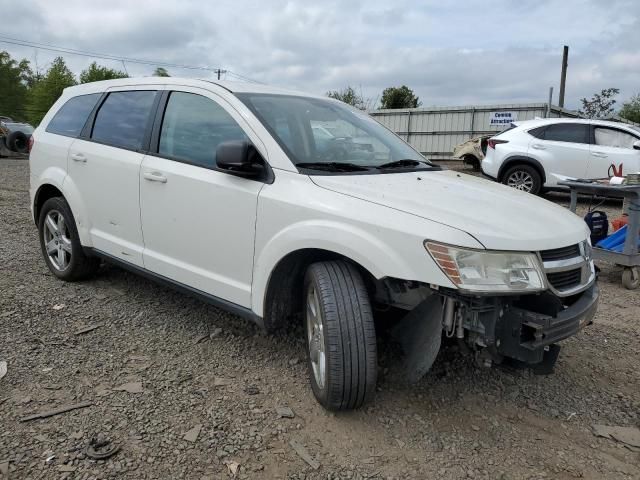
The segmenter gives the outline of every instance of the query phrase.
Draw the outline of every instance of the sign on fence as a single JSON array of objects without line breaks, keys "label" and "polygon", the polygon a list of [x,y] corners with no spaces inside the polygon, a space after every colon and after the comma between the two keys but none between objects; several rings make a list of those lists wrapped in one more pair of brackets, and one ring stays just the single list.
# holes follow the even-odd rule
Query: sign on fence
[{"label": "sign on fence", "polygon": [[490,112],[490,125],[493,126],[509,125],[512,121],[513,122],[517,120],[517,112],[510,112],[507,111],[503,112]]}]

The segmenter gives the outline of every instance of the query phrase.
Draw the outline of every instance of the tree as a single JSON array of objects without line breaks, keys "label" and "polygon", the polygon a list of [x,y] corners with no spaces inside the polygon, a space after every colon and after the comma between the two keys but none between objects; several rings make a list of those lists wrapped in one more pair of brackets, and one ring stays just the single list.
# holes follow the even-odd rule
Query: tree
[{"label": "tree", "polygon": [[170,77],[170,75],[167,70],[163,67],[158,67],[154,70],[153,75],[153,76],[160,77]]},{"label": "tree", "polygon": [[390,87],[385,89],[382,94],[380,109],[416,108],[420,106],[421,102],[411,89],[404,85],[400,87]]},{"label": "tree", "polygon": [[622,107],[619,113],[619,116],[628,120],[638,123],[640,123],[640,93],[631,97],[627,102],[623,103]]},{"label": "tree", "polygon": [[81,84],[98,81],[122,78],[126,78],[129,76],[124,72],[99,65],[94,61],[89,67],[81,72],[79,79]]},{"label": "tree", "polygon": [[582,115],[588,118],[605,118],[611,116],[614,112],[614,106],[616,101],[613,97],[619,93],[619,88],[607,88],[609,89],[604,89],[599,93],[594,94],[591,99],[581,98],[582,108],[579,112]]},{"label": "tree", "polygon": [[36,81],[30,92],[27,104],[29,121],[35,125],[39,124],[46,113],[60,96],[65,88],[75,85],[76,81],[74,75],[66,65],[62,57],[55,58],[50,67],[41,79]]},{"label": "tree", "polygon": [[350,86],[348,86],[341,90],[336,90],[327,92],[325,96],[341,101],[345,103],[361,110],[366,110],[369,108],[370,100],[369,99],[365,100],[361,94],[358,94],[354,88]]},{"label": "tree", "polygon": [[11,57],[7,51],[0,51],[0,115],[9,116],[17,120],[25,120],[27,116],[25,105],[28,92],[28,82],[32,75],[28,60],[23,59],[19,62]]}]

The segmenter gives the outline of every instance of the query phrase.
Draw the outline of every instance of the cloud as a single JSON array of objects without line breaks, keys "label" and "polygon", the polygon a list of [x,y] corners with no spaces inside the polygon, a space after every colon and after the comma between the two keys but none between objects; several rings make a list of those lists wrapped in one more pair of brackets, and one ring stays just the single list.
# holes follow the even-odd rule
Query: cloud
[{"label": "cloud", "polygon": [[[194,0],[174,1],[132,1],[128,0],[51,2],[43,0],[24,0],[12,21],[2,25],[2,35],[91,51],[172,63],[224,68],[260,81],[317,93],[352,85],[362,90],[366,97],[376,98],[386,86],[407,84],[419,95],[425,105],[454,105],[546,101],[549,86],[554,86],[557,99],[562,45],[571,45],[567,86],[567,106],[577,108],[580,98],[610,86],[621,88],[621,99],[628,98],[640,89],[640,58],[636,50],[640,42],[640,12],[633,0],[572,0],[561,2],[527,0],[507,3],[502,0],[474,0],[463,2],[356,0],[329,0],[319,3],[273,0],[260,2],[247,0],[221,1],[209,4]],[[65,55],[68,64],[77,74],[94,59]],[[12,55],[34,59],[34,49],[2,44]],[[212,72],[168,68],[172,75],[212,77]],[[153,66],[126,63],[129,74],[144,75],[153,72]],[[41,50],[37,51],[38,67],[44,67],[58,54]],[[0,0],[0,12],[12,11],[12,0]],[[123,68],[117,61],[97,60],[107,66]]]}]

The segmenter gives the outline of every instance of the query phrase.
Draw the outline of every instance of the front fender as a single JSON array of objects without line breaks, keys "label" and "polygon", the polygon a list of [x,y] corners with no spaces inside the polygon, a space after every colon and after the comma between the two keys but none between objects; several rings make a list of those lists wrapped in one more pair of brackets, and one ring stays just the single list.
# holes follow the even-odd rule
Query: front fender
[{"label": "front fender", "polygon": [[[410,264],[411,255],[401,255],[393,248],[372,234],[355,226],[328,220],[310,220],[292,224],[272,237],[256,255],[252,287],[252,310],[261,317],[264,312],[264,302],[270,276],[279,262],[290,253],[304,249],[320,249],[339,254],[357,263],[378,279],[389,276],[406,279],[416,279],[416,266]],[[424,261],[430,261],[429,256],[421,253]],[[442,275],[442,285],[450,282]]]}]

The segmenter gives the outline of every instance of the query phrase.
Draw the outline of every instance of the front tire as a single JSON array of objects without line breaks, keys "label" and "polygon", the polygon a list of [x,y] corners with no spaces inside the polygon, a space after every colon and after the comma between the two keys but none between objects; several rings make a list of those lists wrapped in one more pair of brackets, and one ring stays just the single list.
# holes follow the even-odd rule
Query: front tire
[{"label": "front tire", "polygon": [[307,270],[304,286],[304,316],[307,344],[309,373],[313,392],[319,403],[328,410],[348,410],[360,407],[373,396],[377,378],[377,361],[376,336],[372,311],[367,291],[361,275],[353,265],[344,261],[330,261],[312,264]]},{"label": "front tire", "polygon": [[41,247],[44,259],[50,271],[57,277],[66,281],[74,281],[87,278],[95,273],[99,266],[99,259],[85,255],[81,245],[74,218],[68,203],[61,197],[54,197],[47,200],[42,207],[39,217],[38,226]]},{"label": "front tire", "polygon": [[536,195],[540,193],[542,188],[542,181],[541,176],[535,168],[529,165],[524,164],[520,164],[509,168],[502,177],[502,183],[513,188]]}]

